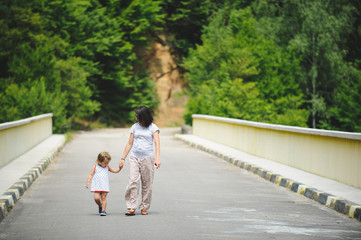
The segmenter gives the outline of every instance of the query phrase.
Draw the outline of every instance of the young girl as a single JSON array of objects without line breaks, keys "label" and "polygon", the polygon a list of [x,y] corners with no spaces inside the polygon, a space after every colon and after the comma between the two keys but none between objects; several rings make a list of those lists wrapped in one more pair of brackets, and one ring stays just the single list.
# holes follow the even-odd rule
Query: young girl
[{"label": "young girl", "polygon": [[100,152],[97,159],[97,164],[93,167],[87,179],[86,188],[89,188],[89,184],[91,180],[91,192],[94,192],[94,199],[99,208],[99,212],[100,216],[106,216],[106,204],[107,206],[106,199],[107,195],[110,189],[109,184],[109,171],[115,173],[120,172],[121,168],[115,169],[109,166],[108,165],[111,159],[110,153],[106,152]]},{"label": "young girl", "polygon": [[[141,203],[139,206],[142,215],[147,215],[151,203],[152,193],[152,187],[154,172],[154,167],[159,168],[161,164],[160,159],[160,152],[159,129],[153,122],[152,124],[153,118],[149,109],[144,106],[135,108],[136,121],[138,122],[131,127],[129,139],[120,162],[119,167],[122,168],[125,160],[130,150],[132,150],[129,160],[129,165],[130,169],[129,176],[129,181],[126,190],[125,198],[128,211],[124,214],[131,216],[135,215],[135,209],[137,209],[140,180],[142,184],[142,194]],[[155,157],[154,159],[153,144],[153,140],[155,144]]]}]

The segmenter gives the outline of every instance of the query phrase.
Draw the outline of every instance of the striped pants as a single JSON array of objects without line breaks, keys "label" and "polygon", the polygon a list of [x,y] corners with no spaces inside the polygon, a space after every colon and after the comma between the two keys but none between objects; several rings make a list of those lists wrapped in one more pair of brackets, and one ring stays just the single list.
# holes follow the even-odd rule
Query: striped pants
[{"label": "striped pants", "polygon": [[155,158],[151,156],[144,158],[137,158],[133,156],[130,156],[129,161],[129,167],[130,167],[128,184],[126,188],[125,198],[127,209],[136,209],[138,204],[139,193],[140,183],[141,182],[142,189],[142,193],[141,202],[138,209],[144,210],[148,210],[150,206],[152,197],[152,186],[154,175],[154,167],[153,165]]}]

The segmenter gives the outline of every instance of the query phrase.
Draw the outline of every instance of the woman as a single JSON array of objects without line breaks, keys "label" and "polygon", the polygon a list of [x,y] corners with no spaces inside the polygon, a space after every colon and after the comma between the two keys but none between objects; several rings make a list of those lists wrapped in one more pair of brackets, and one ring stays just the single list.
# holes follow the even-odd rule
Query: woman
[{"label": "woman", "polygon": [[[120,162],[119,167],[122,168],[124,164],[125,159],[130,151],[129,164],[130,170],[128,183],[125,196],[126,204],[128,210],[125,214],[128,216],[134,216],[138,203],[138,198],[140,183],[142,183],[142,195],[141,202],[139,206],[142,215],[148,215],[148,210],[150,206],[152,197],[152,187],[154,172],[154,167],[159,168],[161,164],[160,159],[160,151],[159,128],[154,124],[152,115],[149,109],[143,105],[135,109],[136,120],[137,122],[131,127],[129,139]],[[155,157],[154,159],[153,140],[155,145]]]}]

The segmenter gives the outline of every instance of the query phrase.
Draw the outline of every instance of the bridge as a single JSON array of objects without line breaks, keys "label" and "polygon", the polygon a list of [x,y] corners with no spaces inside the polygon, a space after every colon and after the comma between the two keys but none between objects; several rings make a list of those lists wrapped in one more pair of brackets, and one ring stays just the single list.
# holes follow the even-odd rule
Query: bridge
[{"label": "bridge", "polygon": [[[99,217],[92,195],[85,187],[86,179],[99,151],[107,150],[112,154],[111,166],[116,168],[129,136],[129,129],[106,129],[78,132],[66,143],[65,136],[51,133],[51,113],[32,118],[0,125],[0,151],[4,151],[0,163],[0,208],[0,239],[161,239],[361,239],[360,213],[361,207],[361,189],[356,186],[359,176],[354,177],[353,171],[359,173],[360,160],[357,146],[359,134],[309,130],[198,115],[194,116],[193,134],[181,134],[181,128],[160,128],[161,154],[162,167],[155,172],[152,204],[149,216],[142,216],[138,211],[135,217],[125,217],[124,193],[129,169],[127,163],[121,172],[110,176],[111,191],[108,197],[107,217]],[[293,156],[293,146],[322,149],[321,145],[327,142],[329,148],[325,154],[331,165],[336,164],[342,149],[337,149],[342,140],[349,144],[340,165],[338,171],[324,164],[313,162],[321,158],[317,150],[300,150]],[[313,165],[305,160],[301,165],[294,165],[298,155],[312,159]],[[281,144],[281,151],[277,150],[277,137],[288,139]],[[326,177],[312,172],[323,170],[331,175]],[[293,161],[283,162],[282,155],[292,156]],[[349,174],[332,174],[346,169]],[[316,140],[299,139],[307,136]],[[292,143],[296,138],[302,143]],[[336,154],[336,160],[331,159]]]}]

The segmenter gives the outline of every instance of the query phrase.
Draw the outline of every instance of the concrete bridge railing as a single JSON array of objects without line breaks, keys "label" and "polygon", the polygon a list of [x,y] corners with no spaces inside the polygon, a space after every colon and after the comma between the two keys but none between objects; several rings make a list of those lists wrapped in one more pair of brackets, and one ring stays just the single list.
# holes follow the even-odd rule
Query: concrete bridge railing
[{"label": "concrete bridge railing", "polygon": [[16,121],[4,123],[0,124],[0,167],[5,165],[17,157],[29,150],[36,145],[48,137],[52,135],[52,120],[53,114],[49,113]]},{"label": "concrete bridge railing", "polygon": [[200,137],[235,148],[248,153],[254,155],[290,166],[344,183],[361,189],[361,134],[336,131],[330,131],[261,123],[242,120],[203,115],[193,115],[193,134]]}]

